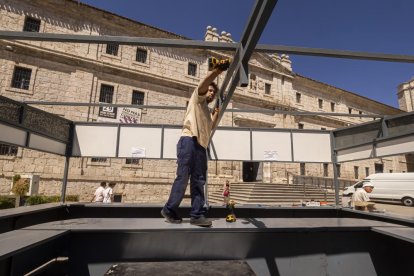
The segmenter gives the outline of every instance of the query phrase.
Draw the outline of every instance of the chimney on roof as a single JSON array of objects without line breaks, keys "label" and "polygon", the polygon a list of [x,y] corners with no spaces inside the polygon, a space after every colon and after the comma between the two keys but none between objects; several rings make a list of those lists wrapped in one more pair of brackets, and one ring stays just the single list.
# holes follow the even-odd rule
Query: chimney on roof
[{"label": "chimney on roof", "polygon": [[292,64],[291,60],[290,60],[288,55],[284,54],[282,54],[281,57],[281,65],[283,66],[290,71],[292,71]]},{"label": "chimney on roof", "polygon": [[219,42],[219,36],[217,32],[217,28],[215,28],[211,26],[207,26],[207,29],[205,35],[205,41]]}]

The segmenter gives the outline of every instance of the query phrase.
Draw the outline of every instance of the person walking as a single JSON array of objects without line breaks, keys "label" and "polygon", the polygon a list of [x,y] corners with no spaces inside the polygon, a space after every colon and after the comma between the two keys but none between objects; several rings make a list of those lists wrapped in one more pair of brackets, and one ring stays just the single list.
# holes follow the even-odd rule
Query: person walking
[{"label": "person walking", "polygon": [[184,196],[188,181],[190,179],[191,206],[190,219],[191,224],[204,227],[210,227],[213,223],[206,217],[204,187],[206,181],[207,165],[207,156],[206,151],[212,130],[218,122],[219,109],[217,106],[211,114],[208,105],[215,99],[218,89],[217,85],[214,82],[215,78],[228,68],[228,63],[223,66],[218,66],[208,73],[206,77],[201,81],[199,85],[194,91],[189,101],[183,125],[182,133],[177,145],[177,165],[176,178],[172,186],[169,198],[165,205],[161,211],[161,215],[165,218],[166,222],[173,223],[181,223],[183,219],[177,215],[178,208]]},{"label": "person walking", "polygon": [[111,203],[113,200],[113,188],[115,187],[116,183],[114,182],[110,182],[107,188],[104,190],[103,195],[104,196],[103,203]]},{"label": "person walking", "polygon": [[92,196],[91,202],[98,202],[102,203],[104,198],[103,193],[106,187],[106,183],[107,182],[103,181],[99,184],[101,185],[96,189],[93,198]]},{"label": "person walking", "polygon": [[223,205],[226,206],[229,204],[230,196],[230,185],[229,180],[226,180],[226,181],[223,191]]}]

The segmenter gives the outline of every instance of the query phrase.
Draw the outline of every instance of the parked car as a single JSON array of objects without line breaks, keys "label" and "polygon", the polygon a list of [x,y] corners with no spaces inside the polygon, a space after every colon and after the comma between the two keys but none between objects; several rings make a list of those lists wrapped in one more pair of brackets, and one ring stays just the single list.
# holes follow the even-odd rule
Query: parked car
[{"label": "parked car", "polygon": [[397,201],[401,202],[404,206],[414,206],[414,173],[379,173],[370,175],[361,181],[351,186],[346,187],[343,192],[343,196],[351,196],[357,189],[362,188],[363,183],[369,182],[374,185],[374,189],[369,195],[371,200],[376,201]]}]

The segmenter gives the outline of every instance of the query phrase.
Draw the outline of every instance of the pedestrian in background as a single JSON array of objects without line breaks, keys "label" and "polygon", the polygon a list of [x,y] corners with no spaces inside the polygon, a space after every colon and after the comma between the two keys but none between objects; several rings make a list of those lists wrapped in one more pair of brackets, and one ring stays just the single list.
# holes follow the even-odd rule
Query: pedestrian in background
[{"label": "pedestrian in background", "polygon": [[96,190],[92,199],[91,198],[91,202],[103,202],[104,198],[104,194],[103,196],[104,191],[106,188],[106,182],[104,181],[102,181],[100,185]]}]

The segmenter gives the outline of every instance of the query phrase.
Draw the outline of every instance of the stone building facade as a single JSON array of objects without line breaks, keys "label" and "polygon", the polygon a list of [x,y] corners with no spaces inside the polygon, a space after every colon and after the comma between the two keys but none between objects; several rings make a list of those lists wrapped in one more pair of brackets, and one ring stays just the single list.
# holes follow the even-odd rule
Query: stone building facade
[{"label": "stone building facade", "polygon": [[[231,57],[229,53],[205,50],[138,47],[129,45],[80,43],[67,43],[0,40],[0,94],[18,101],[33,100],[51,102],[59,102],[137,104],[185,107],[192,92],[208,70],[207,57]],[[399,96],[400,110],[358,95],[297,74],[292,69],[292,64],[287,55],[269,55],[254,53],[249,63],[249,87],[236,89],[229,108],[259,108],[273,110],[331,112],[357,114],[382,114],[391,115],[412,110],[413,104],[407,100],[411,93],[410,88],[401,87]],[[0,0],[0,29],[12,31],[32,31],[63,34],[108,35],[183,39],[187,38],[71,0]],[[175,161],[166,160],[86,158],[71,158],[69,172],[67,194],[78,194],[82,201],[88,201],[101,180],[116,181],[115,193],[122,195],[122,202],[163,202],[166,198],[175,175]],[[276,183],[286,183],[291,176],[298,175],[333,178],[332,165],[324,164],[272,163],[268,162],[260,163],[232,161],[209,161],[209,176],[210,192],[220,189],[225,178],[235,182],[255,180]],[[0,194],[9,194],[12,177],[16,174],[29,174],[40,175],[40,194],[60,194],[64,167],[64,157],[6,145],[0,145]],[[297,116],[277,114],[231,112],[224,115],[220,125],[239,127],[324,129],[328,130],[368,121],[362,117],[310,116]],[[341,164],[341,178],[353,180],[360,179],[376,171],[393,172],[409,171],[412,165],[405,155]],[[99,120],[99,107],[36,105],[36,107],[74,121],[92,122]],[[144,124],[182,124],[184,110],[148,109],[140,110],[140,122]],[[214,27],[208,27],[205,36],[206,41],[221,41],[232,43],[231,35],[225,32],[219,33]],[[247,173],[251,168],[255,171],[254,175]]]}]

